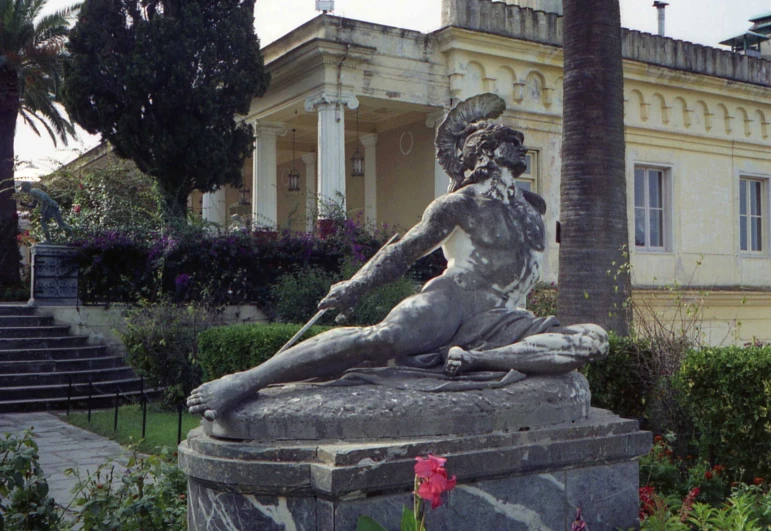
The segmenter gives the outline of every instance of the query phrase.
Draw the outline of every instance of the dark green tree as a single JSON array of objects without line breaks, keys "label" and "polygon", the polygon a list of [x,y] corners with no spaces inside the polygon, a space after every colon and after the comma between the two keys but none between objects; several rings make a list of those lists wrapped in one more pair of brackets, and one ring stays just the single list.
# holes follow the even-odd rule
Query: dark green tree
[{"label": "dark green tree", "polygon": [[194,190],[211,191],[225,184],[240,185],[244,160],[252,150],[254,136],[251,125],[237,122],[236,115],[248,112],[251,100],[264,94],[268,81],[253,24],[254,0],[85,0],[67,46],[71,56],[65,66],[64,102],[72,118],[90,133],[100,133],[114,148],[118,156],[131,159],[142,172],[156,178],[165,203],[165,213],[168,218],[185,216],[188,195]]},{"label": "dark green tree", "polygon": [[40,14],[46,4],[45,0],[0,0],[0,286],[19,283],[19,253],[16,239],[18,219],[13,187],[14,167],[14,145],[17,117],[21,116],[25,123],[38,133],[41,127],[48,132],[55,143],[58,136],[66,144],[68,136],[74,136],[75,132],[71,124],[53,104],[59,93],[62,62],[71,9],[44,16]]},{"label": "dark green tree", "polygon": [[628,334],[630,316],[628,301],[631,291],[628,263],[628,241],[625,160],[623,81],[619,0],[563,0],[563,40],[564,62],[563,132],[561,186],[561,232],[558,304],[560,320],[566,325],[582,322],[594,322],[622,335]]}]

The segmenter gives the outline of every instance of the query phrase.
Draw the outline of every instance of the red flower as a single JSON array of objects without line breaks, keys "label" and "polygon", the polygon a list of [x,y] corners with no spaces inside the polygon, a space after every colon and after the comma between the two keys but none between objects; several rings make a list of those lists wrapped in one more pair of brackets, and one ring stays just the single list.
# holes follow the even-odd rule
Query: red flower
[{"label": "red flower", "polygon": [[654,442],[658,443],[659,442],[663,442],[663,437],[659,435],[658,435],[654,437]]},{"label": "red flower", "polygon": [[72,208],[73,213],[78,214],[81,212],[81,206],[78,204],[74,204]]},{"label": "red flower", "polygon": [[695,500],[700,494],[700,490],[698,487],[694,487],[688,494],[683,501],[683,504],[681,508],[680,515],[681,522],[686,522],[691,511]]},{"label": "red flower", "polygon": [[765,479],[761,477],[757,477],[755,478],[754,479],[754,484],[756,485],[760,485],[764,483],[765,481]]},{"label": "red flower", "polygon": [[717,474],[720,474],[725,471],[725,466],[721,465],[716,465],[713,467],[713,471]]},{"label": "red flower", "polygon": [[710,471],[706,471],[704,475],[705,479],[707,480],[711,480],[713,477],[713,473]]},{"label": "red flower", "polygon": [[655,512],[655,507],[654,496],[655,494],[653,486],[639,487],[640,508],[639,513],[639,518],[641,521]]},{"label": "red flower", "polygon": [[421,498],[427,501],[431,501],[431,506],[434,510],[442,504],[441,495],[445,492],[452,490],[456,484],[456,476],[448,479],[446,470],[443,466],[447,459],[430,455],[425,459],[416,456],[416,463],[414,467],[415,474],[419,479],[419,485],[416,494]]}]

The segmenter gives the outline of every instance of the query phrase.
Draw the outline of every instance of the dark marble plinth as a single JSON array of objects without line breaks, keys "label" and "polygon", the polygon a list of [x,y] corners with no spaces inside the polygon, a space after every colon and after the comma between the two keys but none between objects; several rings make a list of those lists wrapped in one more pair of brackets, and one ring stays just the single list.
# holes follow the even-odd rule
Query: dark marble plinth
[{"label": "dark marble plinth", "polygon": [[71,247],[44,243],[34,245],[31,250],[32,271],[31,282],[31,297],[27,305],[34,306],[76,306],[80,304],[78,297],[78,269],[72,260],[77,251]]},{"label": "dark marble plinth", "polygon": [[411,506],[414,457],[431,453],[448,457],[448,472],[458,476],[458,485],[441,508],[430,512],[427,521],[430,531],[511,530],[568,530],[579,506],[592,531],[627,529],[638,525],[638,458],[650,449],[650,433],[640,432],[636,421],[624,420],[603,410],[592,409],[586,419],[527,430],[458,436],[399,438],[349,442],[336,440],[263,442],[225,440],[208,435],[199,427],[180,446],[180,465],[189,477],[189,530],[274,530],[353,531],[360,515],[372,516],[388,529],[398,529],[402,506]]}]

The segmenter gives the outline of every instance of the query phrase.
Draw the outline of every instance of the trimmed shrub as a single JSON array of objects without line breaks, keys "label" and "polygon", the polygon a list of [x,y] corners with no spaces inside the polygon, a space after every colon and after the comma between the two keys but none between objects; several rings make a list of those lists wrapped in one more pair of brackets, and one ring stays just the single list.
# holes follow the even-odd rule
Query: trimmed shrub
[{"label": "trimmed shrub", "polygon": [[122,340],[128,351],[128,362],[137,373],[147,378],[151,385],[165,388],[164,393],[164,401],[171,406],[175,406],[185,399],[195,387],[201,383],[201,371],[197,363],[198,347],[197,338],[199,333],[215,324],[215,315],[195,305],[182,306],[167,304],[147,305],[129,312],[126,318],[127,332],[121,336]]},{"label": "trimmed shrub", "polygon": [[687,410],[699,432],[698,441],[700,455],[711,462],[720,464],[736,470],[744,469],[744,479],[768,476],[771,472],[771,347],[744,347],[707,348],[689,352],[675,380],[683,406]]},{"label": "trimmed shrub", "polygon": [[[271,357],[300,329],[302,325],[284,324],[265,325],[253,324],[240,324],[229,326],[211,328],[200,333],[198,337],[198,361],[203,372],[203,381],[209,381],[236,372],[244,371],[260,364]],[[301,339],[306,339],[329,329],[329,327],[312,326]]]}]

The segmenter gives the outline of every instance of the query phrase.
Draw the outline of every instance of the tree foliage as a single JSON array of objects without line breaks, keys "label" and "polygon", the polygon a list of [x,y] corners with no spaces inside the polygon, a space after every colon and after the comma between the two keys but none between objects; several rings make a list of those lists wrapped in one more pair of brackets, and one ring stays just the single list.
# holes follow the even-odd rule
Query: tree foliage
[{"label": "tree foliage", "polygon": [[72,124],[62,115],[54,104],[59,94],[64,48],[72,8],[41,16],[41,12],[46,5],[46,0],[0,0],[0,284],[13,284],[19,281],[19,255],[16,238],[18,217],[13,196],[14,154],[14,140],[17,117],[21,116],[25,123],[40,135],[40,129],[46,130],[56,144],[58,137],[66,144],[68,137],[75,134]]},{"label": "tree foliage", "polygon": [[119,156],[131,159],[141,171],[157,179],[169,217],[184,215],[188,195],[194,190],[211,191],[225,184],[237,185],[241,183],[243,162],[253,148],[252,126],[236,122],[235,115],[248,112],[251,99],[265,93],[269,77],[265,72],[253,21],[254,0],[85,0],[68,46],[71,56],[65,66],[64,103],[75,120],[90,133],[99,133],[112,144]]}]

